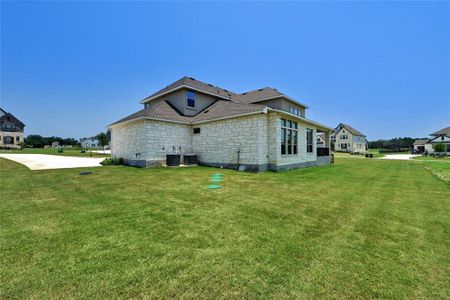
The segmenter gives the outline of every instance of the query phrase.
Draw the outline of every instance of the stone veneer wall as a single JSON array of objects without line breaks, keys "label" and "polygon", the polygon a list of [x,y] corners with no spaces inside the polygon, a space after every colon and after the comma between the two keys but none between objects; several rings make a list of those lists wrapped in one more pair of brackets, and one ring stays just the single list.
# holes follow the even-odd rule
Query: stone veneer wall
[{"label": "stone veneer wall", "polygon": [[[0,147],[11,148],[20,148],[20,146],[16,143],[23,143],[24,141],[24,133],[22,132],[14,132],[4,131],[0,131]],[[4,144],[4,137],[7,137],[5,136],[9,136],[13,137],[14,141],[14,144]],[[19,137],[19,141],[16,140],[17,137]]]},{"label": "stone veneer wall", "polygon": [[[233,168],[237,169],[240,166],[248,170],[257,171],[262,171],[267,170],[267,157],[268,153],[267,142],[267,114],[256,114],[258,115],[243,116],[235,118],[215,121],[192,126],[200,128],[200,133],[192,135],[193,152],[198,155],[199,161],[205,165]],[[238,162],[238,150],[240,150],[239,157]]]},{"label": "stone veneer wall", "polygon": [[192,147],[191,139],[192,133],[192,128],[190,125],[150,120],[138,120],[138,121],[121,124],[116,125],[112,127],[111,144],[112,157],[122,157],[129,165],[146,166],[165,164],[166,154],[171,154],[181,150],[182,153],[192,153]]},{"label": "stone veneer wall", "polygon": [[[268,147],[269,149],[269,156],[268,160],[269,162],[268,169],[276,171],[281,170],[285,170],[302,167],[312,166],[316,165],[317,160],[316,141],[315,137],[316,135],[316,128],[302,123],[298,120],[280,115],[282,114],[270,112],[268,119],[269,143]],[[289,119],[298,122],[298,153],[295,155],[281,155],[281,118]],[[307,153],[306,144],[306,131],[307,127],[313,129],[313,153]]]},{"label": "stone veneer wall", "polygon": [[[112,126],[111,148],[113,157],[123,157],[128,164],[142,166],[151,166],[165,163],[166,155],[173,153],[181,148],[181,153],[195,153],[198,157],[200,164],[212,166],[237,169],[239,166],[252,171],[263,171],[268,169],[276,171],[309,166],[320,165],[324,163],[324,159],[317,160],[316,149],[315,128],[298,121],[298,155],[281,155],[280,143],[281,139],[281,114],[273,112],[266,114],[260,114],[213,121],[196,125],[181,124],[149,120],[143,120]],[[313,153],[306,153],[306,128],[313,128]],[[200,128],[200,134],[193,134],[193,128]],[[238,150],[240,151],[238,162]]]}]

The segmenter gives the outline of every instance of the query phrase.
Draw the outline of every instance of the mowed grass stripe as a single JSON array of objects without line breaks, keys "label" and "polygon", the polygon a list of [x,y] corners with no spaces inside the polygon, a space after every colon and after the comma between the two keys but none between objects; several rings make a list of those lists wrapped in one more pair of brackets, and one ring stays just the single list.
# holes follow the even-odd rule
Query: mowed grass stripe
[{"label": "mowed grass stripe", "polygon": [[358,159],[338,159],[335,166],[297,170],[280,173],[269,172],[257,174],[220,170],[224,174],[223,189],[211,191],[206,189],[210,177],[218,169],[204,168],[184,168],[138,169],[127,167],[92,168],[93,175],[79,176],[80,169],[32,171],[12,162],[1,159],[0,222],[2,287],[0,296],[6,298],[143,298],[291,298],[295,297],[340,298],[446,298],[449,293],[449,199],[448,186],[417,163]]}]

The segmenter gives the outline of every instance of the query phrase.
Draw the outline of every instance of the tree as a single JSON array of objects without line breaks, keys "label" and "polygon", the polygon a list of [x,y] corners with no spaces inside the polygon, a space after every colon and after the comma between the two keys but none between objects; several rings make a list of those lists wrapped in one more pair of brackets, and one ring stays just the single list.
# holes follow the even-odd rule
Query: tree
[{"label": "tree", "polygon": [[102,148],[104,151],[104,147],[108,145],[108,138],[106,133],[102,132],[97,135],[97,138],[99,142],[99,144]]},{"label": "tree", "polygon": [[433,150],[434,148],[435,152],[446,152],[446,148],[445,144],[441,143],[443,142],[439,142],[433,145]]},{"label": "tree", "polygon": [[36,148],[43,148],[47,143],[47,139],[39,135],[28,135],[24,140],[25,144],[27,147]]}]

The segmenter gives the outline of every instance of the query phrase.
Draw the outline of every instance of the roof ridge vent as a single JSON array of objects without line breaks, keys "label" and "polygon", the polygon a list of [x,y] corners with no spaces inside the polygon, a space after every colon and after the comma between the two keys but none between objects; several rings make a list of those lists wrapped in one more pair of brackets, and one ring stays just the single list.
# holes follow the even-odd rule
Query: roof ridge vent
[{"label": "roof ridge vent", "polygon": [[192,77],[189,77],[190,79],[196,81],[196,79]]},{"label": "roof ridge vent", "polygon": [[243,94],[242,92],[242,95],[246,95],[247,93],[248,92],[244,92]]},{"label": "roof ridge vent", "polygon": [[264,88],[263,88],[259,89],[257,90],[260,91],[264,90]]}]

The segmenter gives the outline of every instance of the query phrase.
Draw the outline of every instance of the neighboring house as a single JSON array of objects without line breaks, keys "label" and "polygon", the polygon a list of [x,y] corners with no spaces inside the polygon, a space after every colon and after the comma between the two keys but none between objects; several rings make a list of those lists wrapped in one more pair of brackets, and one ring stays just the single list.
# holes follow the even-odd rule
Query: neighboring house
[{"label": "neighboring house", "polygon": [[450,126],[447,127],[442,129],[431,134],[429,135],[433,137],[427,141],[424,145],[424,151],[427,153],[431,153],[435,152],[432,146],[441,141],[446,147],[446,154],[450,156]]},{"label": "neighboring house", "polygon": [[51,148],[59,148],[60,146],[59,142],[57,141],[55,141],[51,143]]},{"label": "neighboring house", "polygon": [[176,153],[197,155],[198,161],[202,165],[254,171],[281,170],[327,164],[331,163],[329,151],[323,151],[318,155],[315,136],[318,131],[326,132],[325,140],[329,140],[331,128],[306,118],[305,113],[307,106],[276,90],[268,87],[239,94],[189,77],[184,77],[139,102],[144,105],[143,109],[108,126],[111,133],[111,142],[112,156],[123,158],[125,162],[130,165],[151,167],[166,164],[166,155]]},{"label": "neighboring house", "polygon": [[425,151],[425,144],[430,140],[428,139],[417,139],[413,144],[413,149],[414,149],[416,153],[424,153]]},{"label": "neighboring house", "polygon": [[326,147],[327,143],[328,144],[325,139],[326,138],[325,133],[321,132],[316,134],[317,142],[316,140],[317,148],[321,148]]},{"label": "neighboring house", "polygon": [[84,148],[100,148],[100,144],[99,141],[96,136],[91,136],[93,137],[88,137],[82,138],[80,139],[81,147]]},{"label": "neighboring house", "polygon": [[352,152],[350,153],[359,152],[366,152],[367,148],[367,140],[365,135],[352,127],[346,124],[340,123],[333,132],[331,136],[331,141],[334,142],[334,150],[340,152]]},{"label": "neighboring house", "polygon": [[24,130],[25,124],[23,123],[11,114],[0,108],[0,148],[21,148],[21,145],[24,141]]}]

